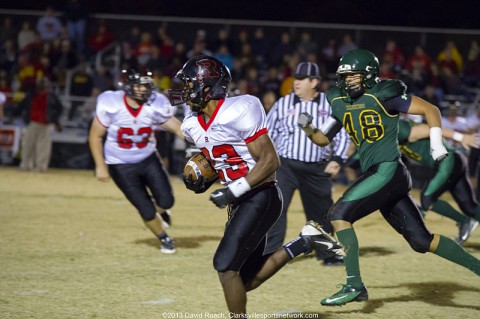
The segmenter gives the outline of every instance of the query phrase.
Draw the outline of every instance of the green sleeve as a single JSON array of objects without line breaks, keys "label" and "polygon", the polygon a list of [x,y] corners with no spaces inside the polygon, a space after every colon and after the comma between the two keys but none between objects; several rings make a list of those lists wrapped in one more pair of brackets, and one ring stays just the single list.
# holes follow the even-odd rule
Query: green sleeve
[{"label": "green sleeve", "polygon": [[404,144],[408,142],[408,138],[410,134],[411,130],[413,124],[409,121],[408,120],[400,119],[399,122],[399,129],[398,140],[399,144]]},{"label": "green sleeve", "polygon": [[406,90],[407,88],[405,84],[401,81],[399,80],[384,80],[377,84],[374,88],[376,89],[375,96],[382,102],[401,95],[406,94]]}]

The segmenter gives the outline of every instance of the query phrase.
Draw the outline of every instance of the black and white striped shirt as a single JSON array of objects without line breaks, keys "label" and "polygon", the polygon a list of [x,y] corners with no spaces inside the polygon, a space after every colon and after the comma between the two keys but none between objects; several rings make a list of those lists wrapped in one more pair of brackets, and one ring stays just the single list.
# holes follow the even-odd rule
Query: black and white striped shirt
[{"label": "black and white striped shirt", "polygon": [[266,118],[268,131],[276,147],[279,156],[290,159],[306,162],[314,162],[335,160],[342,163],[346,160],[350,139],[344,128],[335,136],[331,144],[326,147],[320,147],[314,144],[297,124],[299,114],[303,112],[307,112],[313,116],[313,124],[319,129],[331,114],[331,108],[323,92],[319,92],[319,95],[310,101],[304,101],[292,93],[281,98],[276,102],[268,113]]}]

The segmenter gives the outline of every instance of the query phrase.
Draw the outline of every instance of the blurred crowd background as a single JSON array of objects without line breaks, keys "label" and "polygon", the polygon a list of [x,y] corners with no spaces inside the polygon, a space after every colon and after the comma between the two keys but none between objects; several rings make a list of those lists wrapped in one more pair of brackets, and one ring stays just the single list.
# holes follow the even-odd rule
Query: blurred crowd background
[{"label": "blurred crowd background", "polygon": [[[116,90],[121,69],[144,64],[153,72],[155,81],[160,91],[164,92],[176,84],[173,78],[175,74],[189,58],[199,54],[216,56],[230,68],[233,78],[231,94],[253,94],[262,100],[267,111],[277,98],[290,92],[293,83],[292,72],[299,62],[308,61],[317,63],[321,69],[323,91],[327,91],[336,81],[335,71],[339,58],[349,50],[359,47],[373,51],[380,58],[382,78],[397,78],[406,82],[409,91],[437,105],[446,119],[451,118],[455,122],[476,114],[480,101],[480,30],[401,27],[377,27],[369,25],[345,25],[305,22],[293,22],[177,17],[146,15],[107,14],[90,11],[80,0],[66,0],[36,11],[0,9],[0,90],[5,96],[2,119],[4,125],[25,126],[15,109],[28,93],[35,89],[40,79],[49,79],[52,89],[62,102],[64,109],[61,119],[63,130],[54,134],[54,150],[51,163],[52,167],[90,168],[92,164],[88,157],[87,131],[95,110],[96,98],[103,90]],[[167,133],[159,132],[159,148],[170,161],[170,172],[177,172],[175,156],[184,158],[185,146]],[[177,117],[182,118],[184,110],[178,110]],[[12,164],[10,160],[3,158],[3,164]]]}]

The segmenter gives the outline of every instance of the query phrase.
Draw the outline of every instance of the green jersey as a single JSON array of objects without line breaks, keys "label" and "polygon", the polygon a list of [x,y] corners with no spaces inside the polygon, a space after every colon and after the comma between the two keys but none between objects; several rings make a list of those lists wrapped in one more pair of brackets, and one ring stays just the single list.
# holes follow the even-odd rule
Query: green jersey
[{"label": "green jersey", "polygon": [[[399,122],[399,134],[398,139],[400,146],[401,153],[413,160],[423,167],[434,168],[437,166],[437,163],[435,162],[430,154],[430,138],[421,139],[411,143],[408,140],[412,127],[416,124],[411,121],[401,119]],[[452,153],[454,150],[450,148],[444,143],[449,153]]]},{"label": "green jersey", "polygon": [[353,100],[347,96],[342,94],[338,88],[333,88],[329,93],[327,98],[332,107],[332,116],[342,123],[346,130],[357,147],[360,161],[361,171],[365,172],[372,166],[384,162],[392,162],[397,160],[400,156],[400,152],[398,144],[398,129],[399,111],[395,108],[395,104],[403,104],[394,102],[386,106],[385,102],[394,98],[398,98],[409,103],[409,97],[405,94],[406,86],[400,80],[385,80],[376,84],[357,99]]}]

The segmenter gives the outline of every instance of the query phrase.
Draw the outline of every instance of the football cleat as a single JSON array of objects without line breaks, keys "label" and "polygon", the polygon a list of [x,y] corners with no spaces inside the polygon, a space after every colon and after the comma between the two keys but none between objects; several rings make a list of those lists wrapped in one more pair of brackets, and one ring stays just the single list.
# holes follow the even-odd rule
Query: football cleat
[{"label": "football cleat", "polygon": [[168,228],[172,225],[171,222],[171,214],[169,210],[166,210],[159,215],[161,216],[164,228]]},{"label": "football cleat", "polygon": [[300,235],[306,242],[309,248],[309,250],[305,253],[308,254],[314,250],[318,253],[320,253],[329,257],[334,256],[345,256],[346,254],[342,246],[338,243],[336,239],[325,231],[319,224],[314,221],[308,221],[303,227],[301,231]]},{"label": "football cleat", "polygon": [[162,253],[172,254],[176,252],[175,245],[174,247],[174,242],[172,238],[168,236],[160,240],[161,242],[161,247],[160,249]]},{"label": "football cleat", "polygon": [[329,297],[321,300],[321,305],[330,306],[340,306],[352,301],[359,302],[368,300],[368,292],[364,285],[359,290],[349,285],[340,285],[337,287],[342,287],[340,291]]},{"label": "football cleat", "polygon": [[479,222],[475,219],[471,217],[469,217],[465,223],[463,223],[459,224],[459,234],[455,241],[460,245],[467,240],[473,230],[478,226]]},{"label": "football cleat", "polygon": [[340,256],[334,255],[333,257],[325,258],[323,261],[323,265],[326,266],[340,266],[344,265],[344,261],[342,256]]}]

